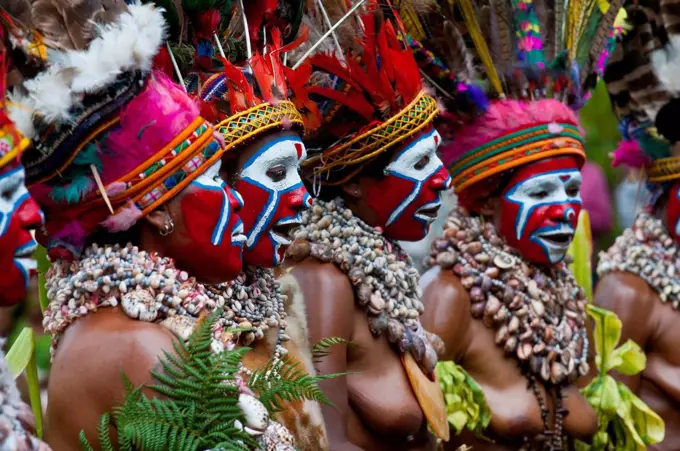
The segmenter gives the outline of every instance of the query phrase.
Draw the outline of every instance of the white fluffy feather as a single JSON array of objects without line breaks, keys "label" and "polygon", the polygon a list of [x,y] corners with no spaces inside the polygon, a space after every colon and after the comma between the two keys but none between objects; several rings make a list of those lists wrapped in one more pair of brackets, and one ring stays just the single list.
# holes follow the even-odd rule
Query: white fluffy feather
[{"label": "white fluffy feather", "polygon": [[166,25],[162,15],[162,10],[149,4],[143,5],[138,3],[129,6],[128,11],[122,14],[115,22],[99,28],[99,36],[91,42],[86,50],[65,52],[56,52],[50,55],[50,68],[33,79],[25,82],[24,86],[28,95],[24,107],[30,107],[34,114],[51,123],[62,123],[70,119],[69,111],[82,94],[94,92],[102,89],[114,81],[124,71],[133,70],[150,71],[153,59],[166,36]]},{"label": "white fluffy feather", "polygon": [[677,76],[680,74],[680,36],[675,35],[670,37],[670,42],[664,48],[650,52],[650,58],[654,72],[665,89],[674,94],[680,94],[680,77]]},{"label": "white fluffy feather", "polygon": [[28,139],[33,139],[36,135],[36,131],[33,122],[33,106],[30,100],[19,93],[9,92],[8,95],[8,114],[11,119],[19,131]]}]

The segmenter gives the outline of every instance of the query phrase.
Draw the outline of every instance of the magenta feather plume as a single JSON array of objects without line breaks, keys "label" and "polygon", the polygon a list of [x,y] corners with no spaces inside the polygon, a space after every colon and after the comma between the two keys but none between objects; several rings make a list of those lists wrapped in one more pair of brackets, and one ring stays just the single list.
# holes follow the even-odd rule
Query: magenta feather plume
[{"label": "magenta feather plume", "polygon": [[612,166],[615,167],[623,165],[630,169],[639,169],[644,167],[650,163],[651,159],[644,152],[639,143],[635,140],[621,140],[617,148],[612,154]]},{"label": "magenta feather plume", "polygon": [[105,144],[106,149],[101,156],[103,171],[101,175],[103,182],[106,186],[122,177],[157,153],[192,123],[199,115],[199,108],[180,86],[175,84],[164,74],[156,71],[150,79],[145,90],[129,103],[121,114],[120,128],[110,134]]}]

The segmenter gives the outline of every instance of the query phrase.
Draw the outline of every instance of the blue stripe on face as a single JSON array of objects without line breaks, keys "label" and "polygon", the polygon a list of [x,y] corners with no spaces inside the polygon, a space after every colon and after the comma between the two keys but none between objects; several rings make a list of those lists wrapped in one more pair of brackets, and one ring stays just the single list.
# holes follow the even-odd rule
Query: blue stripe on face
[{"label": "blue stripe on face", "polygon": [[211,243],[215,246],[221,245],[224,237],[226,227],[229,222],[231,212],[230,211],[229,201],[225,189],[225,185],[223,181],[215,181],[215,185],[208,185],[200,182],[196,179],[190,183],[202,189],[221,192],[222,198],[222,208],[218,220],[211,237]]}]

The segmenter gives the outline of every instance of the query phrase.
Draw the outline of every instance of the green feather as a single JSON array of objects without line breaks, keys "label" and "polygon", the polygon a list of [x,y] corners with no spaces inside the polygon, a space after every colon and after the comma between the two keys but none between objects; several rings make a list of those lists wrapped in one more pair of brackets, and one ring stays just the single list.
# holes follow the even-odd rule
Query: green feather
[{"label": "green feather", "polygon": [[81,201],[94,189],[95,184],[88,173],[75,176],[70,183],[63,185],[54,187],[49,196],[57,203],[62,204],[75,204]]}]

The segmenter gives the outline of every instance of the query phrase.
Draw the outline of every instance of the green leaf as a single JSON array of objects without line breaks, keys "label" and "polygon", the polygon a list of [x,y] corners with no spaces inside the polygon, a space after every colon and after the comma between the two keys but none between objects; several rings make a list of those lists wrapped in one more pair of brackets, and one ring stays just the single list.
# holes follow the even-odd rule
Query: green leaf
[{"label": "green leaf", "polygon": [[43,428],[41,399],[40,386],[37,363],[35,352],[33,352],[26,369],[26,375],[30,402],[35,421],[36,430],[36,434],[38,438],[42,439],[43,435]]},{"label": "green leaf", "polygon": [[482,389],[462,367],[451,361],[438,362],[435,370],[437,378],[442,388],[445,400],[448,420],[458,435],[465,429],[473,432],[480,437],[491,421],[491,412],[488,406]]},{"label": "green leaf", "polygon": [[33,329],[29,327],[25,327],[20,334],[6,355],[6,363],[11,375],[15,379],[27,368],[34,353],[35,349],[35,342]]},{"label": "green leaf", "polygon": [[569,255],[573,257],[573,263],[569,266],[578,284],[582,287],[586,294],[586,298],[592,302],[592,274],[591,261],[593,249],[590,223],[588,214],[586,210],[581,210],[578,220],[578,224],[575,233],[574,237],[568,251]]},{"label": "green leaf", "polygon": [[659,443],[663,441],[665,434],[665,426],[663,421],[660,416],[653,411],[624,384],[619,383],[622,398],[629,400],[632,420],[644,443],[647,445]]},{"label": "green leaf", "polygon": [[319,362],[330,354],[330,348],[337,345],[344,344],[348,346],[357,346],[348,340],[338,337],[328,337],[321,340],[314,345],[311,350],[313,363],[318,364]]},{"label": "green leaf", "polygon": [[620,320],[614,313],[602,308],[589,304],[586,307],[587,314],[594,319],[595,325],[593,334],[597,356],[596,360],[601,374],[607,373],[608,363],[612,353],[620,340],[622,324]]},{"label": "green leaf", "polygon": [[38,245],[34,253],[34,258],[37,263],[39,298],[40,307],[43,313],[49,304],[49,300],[47,294],[45,275],[49,269],[51,265],[45,248]]},{"label": "green leaf", "polygon": [[646,367],[646,356],[638,344],[631,340],[629,340],[612,352],[610,359],[605,370],[606,371],[613,369],[622,374],[630,376],[640,373]]}]

